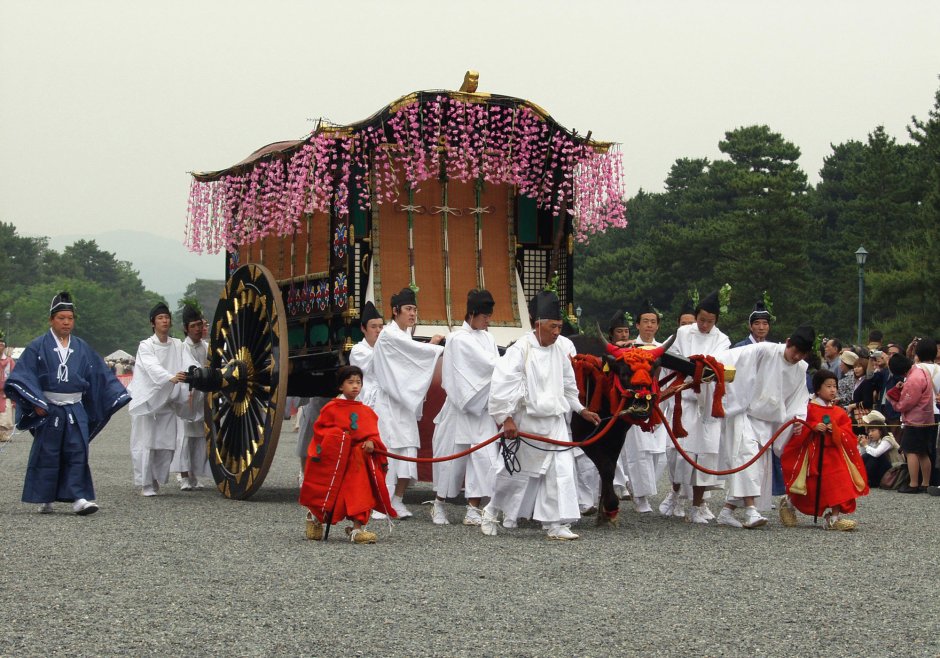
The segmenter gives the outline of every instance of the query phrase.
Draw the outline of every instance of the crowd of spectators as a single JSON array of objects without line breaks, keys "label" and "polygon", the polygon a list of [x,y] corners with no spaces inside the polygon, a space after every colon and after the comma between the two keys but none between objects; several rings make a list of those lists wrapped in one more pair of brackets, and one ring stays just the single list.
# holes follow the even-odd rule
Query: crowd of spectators
[{"label": "crowd of spectators", "polygon": [[821,367],[830,370],[838,376],[839,405],[845,409],[853,421],[870,486],[877,486],[887,471],[900,464],[906,464],[909,482],[896,489],[904,494],[928,492],[940,496],[940,465],[937,460],[940,413],[940,353],[936,339],[916,337],[905,346],[899,343],[885,342],[881,331],[871,331],[867,345],[844,344],[837,338],[822,338],[819,352],[806,357],[809,367],[808,378]]}]

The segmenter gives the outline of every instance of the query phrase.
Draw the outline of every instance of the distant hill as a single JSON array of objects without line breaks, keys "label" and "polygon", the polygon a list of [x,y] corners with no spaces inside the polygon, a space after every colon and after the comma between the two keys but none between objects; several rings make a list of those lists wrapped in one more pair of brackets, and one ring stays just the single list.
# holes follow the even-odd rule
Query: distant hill
[{"label": "distant hill", "polygon": [[224,254],[198,255],[189,252],[182,242],[145,232],[128,230],[118,230],[92,234],[79,234],[50,237],[49,246],[59,252],[79,240],[94,240],[102,250],[114,253],[119,260],[129,261],[139,273],[145,287],[164,296],[172,309],[183,294],[187,286],[197,278],[206,279],[224,279]]}]

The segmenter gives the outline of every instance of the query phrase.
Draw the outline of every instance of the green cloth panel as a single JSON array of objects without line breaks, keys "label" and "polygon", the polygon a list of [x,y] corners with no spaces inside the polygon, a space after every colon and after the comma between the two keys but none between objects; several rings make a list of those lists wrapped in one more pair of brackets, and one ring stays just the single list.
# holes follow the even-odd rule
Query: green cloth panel
[{"label": "green cloth panel", "polygon": [[326,321],[313,321],[309,327],[309,342],[310,346],[317,346],[327,344],[329,339],[329,328]]},{"label": "green cloth panel", "polygon": [[292,325],[288,324],[288,345],[290,350],[303,348],[305,335],[303,325]]},{"label": "green cloth panel", "polygon": [[518,211],[518,229],[517,233],[519,242],[529,244],[538,244],[538,214],[536,200],[521,195],[517,197]]}]

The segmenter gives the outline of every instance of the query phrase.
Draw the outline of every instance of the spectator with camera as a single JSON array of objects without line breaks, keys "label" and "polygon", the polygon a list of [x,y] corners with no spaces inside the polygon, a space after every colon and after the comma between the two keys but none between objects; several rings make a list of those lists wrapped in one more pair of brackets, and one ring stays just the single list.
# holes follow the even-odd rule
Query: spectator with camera
[{"label": "spectator with camera", "polygon": [[866,470],[869,486],[873,488],[878,487],[885,473],[896,463],[901,463],[902,459],[899,453],[899,444],[886,426],[885,418],[879,411],[872,411],[862,417],[862,421],[867,432],[859,437],[859,450]]}]

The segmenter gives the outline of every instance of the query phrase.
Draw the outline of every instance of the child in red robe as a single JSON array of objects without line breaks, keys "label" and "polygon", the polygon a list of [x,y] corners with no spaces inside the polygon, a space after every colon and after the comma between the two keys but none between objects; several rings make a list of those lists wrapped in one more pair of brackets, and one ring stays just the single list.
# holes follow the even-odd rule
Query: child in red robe
[{"label": "child in red robe", "polygon": [[[830,530],[851,531],[857,527],[856,521],[840,517],[855,511],[857,498],[869,494],[865,467],[859,453],[850,418],[842,408],[832,405],[838,397],[837,377],[830,370],[819,370],[813,377],[814,397],[808,405],[806,421],[810,428],[805,427],[800,435],[791,439],[784,448],[781,458],[788,496],[781,506],[780,517],[785,526],[796,525],[794,508],[807,515],[818,515],[828,508],[824,515],[824,528]],[[819,453],[821,436],[823,445],[821,479],[819,469]]]},{"label": "child in red robe", "polygon": [[334,524],[343,519],[351,519],[353,525],[345,530],[354,544],[376,543],[377,535],[365,528],[373,509],[392,517],[397,517],[389,499],[384,477],[388,467],[386,458],[375,453],[374,449],[387,450],[379,437],[377,416],[371,408],[356,399],[362,387],[363,370],[355,366],[344,366],[336,372],[341,395],[324,405],[313,429],[299,502],[307,508],[306,538],[319,541],[324,535],[324,524]]}]

